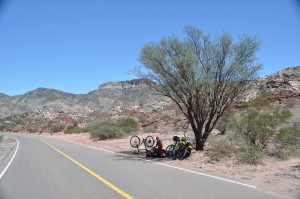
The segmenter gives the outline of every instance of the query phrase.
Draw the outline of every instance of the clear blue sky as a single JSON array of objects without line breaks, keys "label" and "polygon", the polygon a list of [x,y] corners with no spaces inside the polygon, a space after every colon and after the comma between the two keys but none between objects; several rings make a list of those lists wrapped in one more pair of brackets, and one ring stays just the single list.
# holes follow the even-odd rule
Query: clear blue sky
[{"label": "clear blue sky", "polygon": [[205,33],[220,34],[225,31],[231,33],[236,39],[240,35],[246,34],[255,35],[262,40],[262,48],[257,54],[259,62],[263,64],[265,68],[259,73],[262,77],[287,67],[300,65],[300,2],[296,0],[186,0],[92,0],[0,0],[0,92],[9,95],[19,95],[40,87],[51,88],[77,94],[83,94],[96,89],[100,84],[111,81],[129,80],[136,77],[127,73],[139,64],[138,57],[140,47],[151,41],[158,41],[163,37],[174,35],[181,37],[185,25],[192,25],[202,29]]}]

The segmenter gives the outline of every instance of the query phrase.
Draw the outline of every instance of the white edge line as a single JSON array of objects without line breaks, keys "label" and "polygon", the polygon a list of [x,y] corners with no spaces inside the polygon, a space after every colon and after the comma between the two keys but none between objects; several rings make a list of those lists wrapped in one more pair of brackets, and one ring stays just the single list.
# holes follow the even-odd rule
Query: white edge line
[{"label": "white edge line", "polygon": [[255,189],[257,187],[255,186],[243,183],[236,181],[230,180],[223,178],[207,174],[194,171],[187,169],[182,168],[175,166],[163,163],[155,162],[157,164],[162,165],[173,168],[184,171],[200,175],[213,178],[224,181],[237,184],[253,188]]},{"label": "white edge line", "polygon": [[256,186],[251,185],[228,179],[215,176],[199,172],[194,171],[171,165],[164,163],[162,163],[147,159],[146,160],[142,158],[131,156],[133,155],[124,154],[116,152],[111,151],[104,149],[91,146],[88,147],[92,148],[108,152],[124,156],[131,157],[135,159],[140,160],[152,162],[156,164],[161,165],[168,167],[169,167],[180,170],[204,176],[216,179],[228,182],[245,186],[250,187],[256,189]]},{"label": "white edge line", "polygon": [[4,175],[9,167],[13,161],[17,153],[19,146],[19,140],[15,138],[11,137],[9,137],[13,139],[17,142],[17,146],[13,156],[10,160],[9,162],[4,169],[0,175],[0,181]]},{"label": "white edge line", "polygon": [[68,142],[79,145],[95,149],[107,152],[112,153],[119,155],[130,157],[134,158],[134,159],[146,161],[153,162],[153,163],[169,167],[180,170],[204,176],[220,180],[232,183],[237,184],[244,186],[250,187],[256,189],[256,186],[251,185],[243,183],[236,181],[230,180],[228,179],[215,176],[203,173],[194,171],[187,169],[182,168],[175,166],[164,163],[162,163],[154,161],[148,159],[146,160],[142,158],[132,156],[132,155],[125,154],[116,152],[101,148],[98,147],[81,144],[69,141],[66,142]]}]

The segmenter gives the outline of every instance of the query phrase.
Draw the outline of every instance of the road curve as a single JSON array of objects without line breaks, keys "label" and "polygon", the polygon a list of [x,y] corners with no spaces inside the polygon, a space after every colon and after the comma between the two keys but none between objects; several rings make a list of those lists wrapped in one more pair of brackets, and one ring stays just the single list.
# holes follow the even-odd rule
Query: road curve
[{"label": "road curve", "polygon": [[223,179],[201,174],[197,170],[192,171],[186,170],[147,160],[125,155],[76,144],[43,136],[26,135],[18,134],[6,134],[19,140],[19,149],[14,160],[3,177],[0,181],[0,198],[3,199],[61,198],[59,199],[106,198],[203,198],[208,199],[229,198],[233,199],[238,198],[250,199],[255,198],[274,199],[282,197],[260,191],[255,188]]}]

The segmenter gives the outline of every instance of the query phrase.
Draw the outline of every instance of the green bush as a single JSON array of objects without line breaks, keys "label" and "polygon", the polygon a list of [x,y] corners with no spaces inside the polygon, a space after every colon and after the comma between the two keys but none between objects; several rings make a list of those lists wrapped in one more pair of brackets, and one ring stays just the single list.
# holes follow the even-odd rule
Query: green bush
[{"label": "green bush", "polygon": [[77,126],[68,126],[66,130],[65,129],[64,134],[77,134],[83,132],[83,129]]},{"label": "green bush", "polygon": [[36,127],[27,127],[27,132],[31,133],[35,133],[38,132],[38,128]]},{"label": "green bush", "polygon": [[234,120],[234,116],[232,110],[231,111],[230,109],[223,113],[223,114],[219,120],[218,121],[215,127],[217,129],[222,133],[226,133],[225,132],[232,129],[233,127]]},{"label": "green bush", "polygon": [[280,111],[265,110],[263,111],[251,108],[246,111],[246,113],[239,119],[235,119],[235,127],[234,131],[237,133],[241,133],[246,141],[257,147],[264,149],[266,148],[268,144],[271,140],[276,135],[277,131],[282,124],[287,124],[292,115],[290,111],[286,110]]},{"label": "green bush", "polygon": [[283,128],[280,129],[278,134],[277,137],[279,141],[282,145],[300,145],[300,124],[298,123],[294,123],[292,126]]},{"label": "green bush", "polygon": [[294,124],[291,126],[280,129],[278,134],[277,137],[277,143],[278,147],[276,152],[275,153],[276,156],[280,159],[288,159],[288,158],[293,156],[298,157],[300,156],[300,124],[298,123],[296,124]]},{"label": "green bush", "polygon": [[102,120],[94,120],[89,123],[88,124],[86,128],[86,131],[89,132],[95,131],[99,128],[104,125],[109,125],[111,124],[109,120],[105,119],[100,119]]},{"label": "green bush", "polygon": [[216,159],[218,160],[223,158],[232,156],[235,150],[234,146],[229,140],[225,139],[221,139],[217,140],[210,140],[210,142],[209,142],[211,146],[210,147],[208,153],[211,158]]},{"label": "green bush", "polygon": [[134,120],[131,118],[123,118],[114,123],[107,119],[101,120],[96,120],[89,123],[86,128],[86,131],[90,132],[91,138],[94,139],[101,139],[99,140],[114,138],[119,138],[129,133],[134,132],[138,130],[138,123]]},{"label": "green bush", "polygon": [[124,136],[125,134],[119,127],[112,125],[103,125],[96,129],[95,129],[92,131],[90,133],[92,139],[96,139],[103,140],[111,138],[118,138]]},{"label": "green bush", "polygon": [[243,148],[242,148],[236,153],[236,157],[239,163],[245,164],[249,164],[254,165],[261,164],[263,159],[264,155],[263,149],[254,145],[250,144],[246,145],[244,145]]},{"label": "green bush", "polygon": [[126,133],[136,132],[138,129],[138,124],[134,119],[130,118],[121,118],[123,119],[119,119],[116,123],[117,126],[119,127]]},{"label": "green bush", "polygon": [[52,133],[56,133],[61,131],[66,127],[63,125],[51,125],[49,128],[50,132]]}]

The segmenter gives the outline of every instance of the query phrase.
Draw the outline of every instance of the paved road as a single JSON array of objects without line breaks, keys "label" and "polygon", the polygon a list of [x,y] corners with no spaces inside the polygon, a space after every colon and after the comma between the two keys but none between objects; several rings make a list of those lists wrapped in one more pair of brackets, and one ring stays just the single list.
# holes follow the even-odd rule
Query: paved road
[{"label": "paved road", "polygon": [[15,134],[8,134],[19,140],[19,148],[12,163],[0,181],[0,199],[30,199],[41,198],[45,199],[52,198],[68,199],[119,198],[190,198],[216,199],[220,198],[241,199],[259,198],[270,199],[281,198],[268,193],[262,192],[255,188],[203,175],[193,171],[188,171],[149,161],[106,151],[67,142],[47,137]]}]

